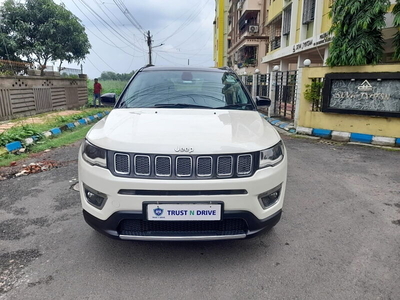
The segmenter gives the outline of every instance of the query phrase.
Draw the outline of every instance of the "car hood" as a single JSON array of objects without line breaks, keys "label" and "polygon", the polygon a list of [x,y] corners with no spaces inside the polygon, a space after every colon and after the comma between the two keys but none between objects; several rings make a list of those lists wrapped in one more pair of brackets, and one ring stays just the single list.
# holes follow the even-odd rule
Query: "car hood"
[{"label": "car hood", "polygon": [[109,150],[140,153],[169,154],[183,153],[200,154],[240,153],[257,151],[270,147],[279,142],[280,137],[274,128],[255,111],[199,109],[155,109],[151,108],[137,109],[113,109],[109,115],[97,123],[87,134],[87,139],[95,145]]}]

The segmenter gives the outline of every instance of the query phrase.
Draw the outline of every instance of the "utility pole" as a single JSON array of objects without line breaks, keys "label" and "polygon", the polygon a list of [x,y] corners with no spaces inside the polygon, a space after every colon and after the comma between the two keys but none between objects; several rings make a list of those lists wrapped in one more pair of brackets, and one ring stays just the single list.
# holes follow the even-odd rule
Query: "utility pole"
[{"label": "utility pole", "polygon": [[149,56],[149,63],[151,66],[152,62],[152,52],[151,54],[152,45],[151,47],[152,41],[150,33],[150,30],[148,30],[147,35],[147,43],[149,50],[148,54]]}]

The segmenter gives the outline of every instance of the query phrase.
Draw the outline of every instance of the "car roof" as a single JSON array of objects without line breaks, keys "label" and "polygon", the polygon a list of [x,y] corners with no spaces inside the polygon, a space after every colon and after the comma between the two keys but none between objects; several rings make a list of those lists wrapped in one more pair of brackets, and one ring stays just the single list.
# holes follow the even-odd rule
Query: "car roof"
[{"label": "car roof", "polygon": [[143,68],[139,71],[147,72],[156,71],[196,71],[215,72],[221,73],[225,72],[230,71],[234,71],[228,68],[208,68],[204,67],[202,68],[196,67],[198,68],[192,67],[169,67],[151,66],[147,66]]}]

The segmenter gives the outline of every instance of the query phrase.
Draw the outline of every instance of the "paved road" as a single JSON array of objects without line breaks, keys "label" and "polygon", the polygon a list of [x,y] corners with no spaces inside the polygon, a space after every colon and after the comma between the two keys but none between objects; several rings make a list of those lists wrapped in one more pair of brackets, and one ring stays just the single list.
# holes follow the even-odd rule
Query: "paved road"
[{"label": "paved road", "polygon": [[67,163],[62,167],[29,176],[0,181],[0,299],[261,299],[400,299],[400,152],[391,151],[361,146],[333,144],[285,136],[289,156],[289,180],[283,218],[273,230],[252,239],[237,241],[189,243],[127,242],[111,240],[92,230],[82,220],[78,193],[70,188],[77,181],[77,146],[58,149],[47,154],[45,158],[54,158]]}]

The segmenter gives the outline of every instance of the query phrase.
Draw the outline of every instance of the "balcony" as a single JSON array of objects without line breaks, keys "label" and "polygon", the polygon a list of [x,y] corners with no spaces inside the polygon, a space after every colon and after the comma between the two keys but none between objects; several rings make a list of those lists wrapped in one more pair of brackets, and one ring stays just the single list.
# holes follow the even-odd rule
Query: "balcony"
[{"label": "balcony", "polygon": [[240,31],[240,37],[246,36],[251,36],[260,35],[260,28],[258,24],[247,25],[241,30]]},{"label": "balcony", "polygon": [[276,37],[270,41],[270,50],[272,51],[277,49],[281,47],[281,38],[282,37],[278,36]]},{"label": "balcony", "polygon": [[257,11],[261,10],[261,4],[262,2],[258,0],[243,0],[241,6],[242,12],[244,13],[248,11],[252,11],[259,10]]},{"label": "balcony", "polygon": [[237,59],[233,62],[239,67],[237,68],[248,67],[255,67],[258,65],[257,54],[258,50],[258,46],[244,46],[235,54],[236,58]]}]

